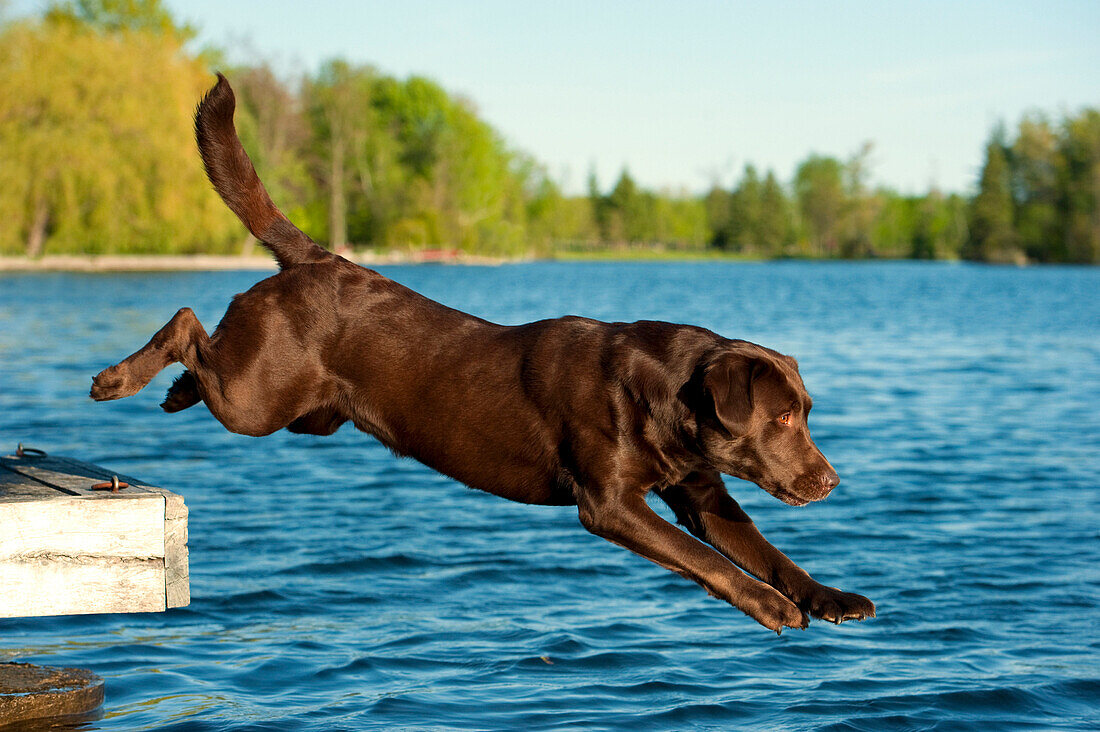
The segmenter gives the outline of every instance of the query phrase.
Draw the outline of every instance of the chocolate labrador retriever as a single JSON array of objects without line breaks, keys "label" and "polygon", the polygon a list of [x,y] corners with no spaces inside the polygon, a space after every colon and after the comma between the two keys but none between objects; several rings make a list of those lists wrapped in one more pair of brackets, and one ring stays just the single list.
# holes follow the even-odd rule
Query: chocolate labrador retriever
[{"label": "chocolate labrador retriever", "polygon": [[[229,431],[260,437],[282,429],[326,436],[348,421],[389,447],[465,484],[522,503],[577,506],[584,528],[694,581],[772,630],[807,627],[809,616],[836,622],[875,616],[869,599],[822,585],[765,540],[722,484],[721,472],[751,481],[785,502],[796,506],[825,498],[840,480],[811,439],[806,422],[811,404],[794,359],[745,341],[727,339],[700,327],[659,322],[609,323],[569,316],[517,326],[501,326],[439,304],[317,246],[274,206],[240,143],[233,124],[235,96],[221,74],[195,114],[198,145],[209,179],[226,204],[275,255],[282,271],[235,297],[213,335],[208,335],[191,310],[184,307],[139,351],[94,377],[91,397],[108,401],[137,393],[164,367],[179,361],[187,368],[169,390],[162,407],[172,413],[202,402]],[[693,537],[660,518],[645,502],[651,489],[666,502]]]}]

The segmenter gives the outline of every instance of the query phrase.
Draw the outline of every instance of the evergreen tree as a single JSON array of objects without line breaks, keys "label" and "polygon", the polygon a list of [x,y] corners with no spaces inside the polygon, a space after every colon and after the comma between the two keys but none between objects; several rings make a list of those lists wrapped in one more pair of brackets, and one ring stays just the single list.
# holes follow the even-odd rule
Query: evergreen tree
[{"label": "evergreen tree", "polygon": [[982,261],[1003,262],[1016,260],[1018,251],[1016,234],[1013,228],[1014,210],[1009,184],[1010,178],[1007,158],[1003,141],[1003,133],[999,133],[987,144],[986,154],[979,185],[979,192],[973,201],[971,209],[970,238],[963,252],[964,258]]},{"label": "evergreen tree", "polygon": [[808,245],[806,252],[812,256],[835,256],[838,250],[841,220],[846,202],[843,183],[843,166],[835,158],[812,155],[798,167],[795,176],[795,188],[800,214]]},{"label": "evergreen tree", "polygon": [[1079,263],[1100,263],[1100,110],[1090,109],[1064,121],[1059,144],[1060,155],[1064,163],[1059,212],[1063,221],[1064,261]]},{"label": "evergreen tree", "polygon": [[598,237],[601,242],[611,241],[611,214],[607,199],[601,192],[595,167],[593,165],[589,172],[587,183],[588,197],[595,227]]},{"label": "evergreen tree", "polygon": [[789,201],[773,172],[769,170],[765,178],[761,193],[760,212],[756,237],[760,253],[770,256],[783,256],[787,254],[792,232]]},{"label": "evergreen tree", "polygon": [[760,227],[760,222],[762,211],[762,187],[755,167],[750,164],[745,167],[741,181],[730,197],[729,234],[729,250],[741,253],[759,251],[762,245]]},{"label": "evergreen tree", "polygon": [[1019,124],[1016,138],[1008,157],[1010,169],[1010,187],[1015,205],[1014,227],[1019,244],[1029,259],[1036,261],[1065,261],[1065,237],[1062,230],[1062,218],[1058,211],[1060,182],[1064,180],[1062,170],[1064,163],[1059,154],[1057,134],[1047,119],[1037,115],[1027,115]]},{"label": "evergreen tree", "polygon": [[730,232],[729,228],[730,214],[730,193],[715,183],[711,187],[704,199],[704,206],[708,224],[711,234],[709,243],[713,247],[724,250],[730,247]]}]

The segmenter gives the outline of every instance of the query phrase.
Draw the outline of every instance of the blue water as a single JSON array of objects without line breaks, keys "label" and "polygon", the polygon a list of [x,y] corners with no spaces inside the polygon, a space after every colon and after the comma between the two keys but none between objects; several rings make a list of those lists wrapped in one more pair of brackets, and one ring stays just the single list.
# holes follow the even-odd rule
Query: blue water
[{"label": "blue water", "polygon": [[178,366],[133,398],[99,405],[86,398],[90,376],[138,348],[181,306],[191,306],[210,329],[232,296],[261,277],[255,273],[0,275],[0,448],[9,453],[18,441],[113,468],[182,493],[190,508],[191,606],[166,613],[0,620],[0,659],[90,668],[108,679],[102,715],[77,727],[114,730],[551,729],[1096,729],[1100,715],[1100,269],[1054,268],[1015,269],[916,263],[630,264],[541,264],[489,268],[389,267],[385,274],[447,304],[508,324],[568,313],[618,320],[653,318],[695,323],[795,355],[816,405],[810,423],[817,442],[841,474],[843,483],[826,502],[792,509],[750,484],[729,478],[729,487],[768,538],[824,583],[865,594],[877,602],[878,618],[836,627],[822,622],[777,636],[689,582],[583,531],[571,508],[522,506],[465,488],[387,450],[348,426],[329,438],[281,434],[254,439],[227,433],[200,407],[168,416],[156,408]]}]

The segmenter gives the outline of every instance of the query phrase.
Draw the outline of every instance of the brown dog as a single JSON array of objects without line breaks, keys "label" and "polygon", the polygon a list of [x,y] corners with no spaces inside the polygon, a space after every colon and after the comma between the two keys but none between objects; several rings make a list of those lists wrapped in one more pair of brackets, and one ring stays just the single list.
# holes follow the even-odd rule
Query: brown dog
[{"label": "brown dog", "polygon": [[[749,342],[725,339],[703,328],[659,322],[607,323],[572,316],[507,328],[449,308],[316,246],[275,207],[258,178],[232,126],[236,98],[221,75],[195,115],[198,145],[210,181],[229,207],[275,255],[282,271],[235,297],[214,333],[209,337],[191,310],[183,307],[142,349],[94,377],[91,396],[101,401],[135,394],[167,365],[180,361],[187,369],[171,387],[162,408],[172,413],[203,401],[227,430],[248,435],[266,435],[283,428],[302,433],[330,434],[348,420],[399,454],[408,455],[465,484],[518,502],[577,506],[584,528],[694,581],[772,630],[808,626],[808,615],[836,622],[875,615],[869,599],[821,585],[765,540],[724,487],[720,472],[750,480],[792,506],[824,498],[840,480],[810,438],[806,421],[811,404],[793,359]],[[644,501],[648,490],[656,491],[696,539],[660,518]]]}]

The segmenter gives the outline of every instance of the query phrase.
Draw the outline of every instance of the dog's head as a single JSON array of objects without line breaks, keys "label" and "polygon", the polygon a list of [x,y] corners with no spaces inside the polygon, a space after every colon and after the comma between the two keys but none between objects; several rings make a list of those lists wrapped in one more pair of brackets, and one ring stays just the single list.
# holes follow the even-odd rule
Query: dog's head
[{"label": "dog's head", "polygon": [[751,344],[742,344],[713,355],[703,366],[701,404],[697,412],[699,444],[705,458],[720,471],[755,483],[784,502],[798,506],[825,498],[840,481],[836,472],[811,439],[807,419],[812,403],[803,383],[794,359]]}]

